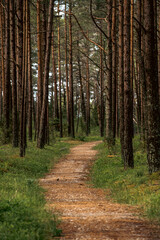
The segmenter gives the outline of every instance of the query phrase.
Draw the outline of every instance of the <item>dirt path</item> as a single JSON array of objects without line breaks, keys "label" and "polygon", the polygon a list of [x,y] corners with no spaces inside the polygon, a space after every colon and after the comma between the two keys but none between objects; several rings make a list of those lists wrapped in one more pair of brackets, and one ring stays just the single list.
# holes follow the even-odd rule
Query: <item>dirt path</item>
[{"label": "dirt path", "polygon": [[42,186],[47,190],[46,197],[49,206],[54,213],[57,212],[61,217],[62,221],[60,227],[63,231],[63,237],[58,238],[62,240],[81,240],[79,239],[92,240],[96,239],[99,240],[130,240],[134,239],[139,240],[160,240],[160,229],[156,226],[144,220],[140,220],[134,213],[137,212],[137,208],[124,205],[116,204],[106,200],[105,194],[103,190],[92,188],[86,183],[88,172],[88,168],[92,161],[95,159],[96,151],[92,149],[98,142],[93,142],[91,143],[86,143],[72,148],[70,154],[69,154],[59,162],[46,178],[42,179],[41,182]]}]

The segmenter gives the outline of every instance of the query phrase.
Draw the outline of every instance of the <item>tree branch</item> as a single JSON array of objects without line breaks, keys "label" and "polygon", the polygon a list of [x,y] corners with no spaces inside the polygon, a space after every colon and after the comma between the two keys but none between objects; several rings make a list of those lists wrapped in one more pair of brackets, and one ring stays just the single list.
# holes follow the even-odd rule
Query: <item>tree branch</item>
[{"label": "tree branch", "polygon": [[93,21],[96,26],[103,34],[106,38],[107,39],[109,40],[109,38],[103,30],[96,22],[94,16],[93,18],[92,7],[92,0],[90,0],[90,14]]}]

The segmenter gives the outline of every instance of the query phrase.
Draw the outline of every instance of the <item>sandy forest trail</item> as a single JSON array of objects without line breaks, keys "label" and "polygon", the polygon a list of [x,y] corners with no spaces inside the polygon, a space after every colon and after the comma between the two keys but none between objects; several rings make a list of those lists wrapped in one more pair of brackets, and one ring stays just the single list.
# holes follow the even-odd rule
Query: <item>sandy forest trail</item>
[{"label": "sandy forest trail", "polygon": [[86,183],[87,177],[88,177],[89,167],[95,158],[97,152],[92,149],[99,142],[93,142],[89,143],[85,143],[72,148],[69,154],[60,160],[55,167],[44,179],[41,179],[41,184],[46,190],[47,188],[46,197],[49,208],[60,215],[62,221],[59,227],[63,230],[63,236],[59,238],[55,238],[53,239],[70,240],[78,240],[83,239],[88,240],[92,240],[96,239],[101,240],[130,240],[134,239],[141,240],[160,240],[160,230],[157,226],[139,218],[135,213],[137,213],[137,208],[118,204],[108,201],[103,190],[93,188]]}]

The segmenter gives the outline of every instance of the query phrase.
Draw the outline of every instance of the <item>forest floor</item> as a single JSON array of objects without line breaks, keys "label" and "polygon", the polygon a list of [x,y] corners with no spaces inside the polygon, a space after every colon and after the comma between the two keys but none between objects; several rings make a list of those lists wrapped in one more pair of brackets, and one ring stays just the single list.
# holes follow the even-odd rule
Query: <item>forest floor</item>
[{"label": "forest floor", "polygon": [[134,239],[141,240],[160,240],[160,230],[159,226],[148,221],[140,217],[140,208],[128,205],[115,203],[106,199],[107,191],[95,188],[90,184],[88,182],[90,168],[96,158],[97,151],[92,149],[100,142],[89,142],[73,147],[70,152],[70,153],[61,159],[44,179],[40,181],[42,187],[46,189],[46,198],[49,209],[60,216],[61,222],[59,226],[62,230],[62,236],[54,239],[69,240],[79,240],[81,239],[92,240],[96,239],[101,240],[130,240]]}]

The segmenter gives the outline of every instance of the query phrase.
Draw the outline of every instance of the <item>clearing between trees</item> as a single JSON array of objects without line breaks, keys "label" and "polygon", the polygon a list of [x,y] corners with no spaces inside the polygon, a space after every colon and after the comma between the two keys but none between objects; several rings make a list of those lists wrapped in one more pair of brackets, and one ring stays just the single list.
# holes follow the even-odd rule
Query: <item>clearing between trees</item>
[{"label": "clearing between trees", "polygon": [[62,230],[62,236],[59,238],[54,238],[52,239],[77,240],[81,239],[92,240],[96,239],[100,240],[104,239],[108,240],[112,239],[117,240],[130,240],[134,239],[147,240],[160,240],[160,229],[158,225],[155,225],[139,216],[140,213],[138,207],[114,203],[106,199],[106,192],[100,189],[96,189],[87,183],[89,171],[89,169],[96,157],[97,151],[92,149],[100,142],[96,142],[89,142],[73,147],[68,155],[62,158],[55,166],[45,178],[41,179],[40,184],[47,190],[46,195],[47,202],[49,209],[60,216],[62,221],[59,226]]}]

